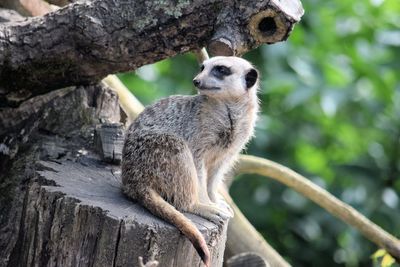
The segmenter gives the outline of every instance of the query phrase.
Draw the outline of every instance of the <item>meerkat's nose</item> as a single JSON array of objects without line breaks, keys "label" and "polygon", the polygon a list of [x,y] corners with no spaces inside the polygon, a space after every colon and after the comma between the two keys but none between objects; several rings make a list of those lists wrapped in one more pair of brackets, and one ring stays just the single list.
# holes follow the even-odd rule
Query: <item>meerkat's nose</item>
[{"label": "meerkat's nose", "polygon": [[198,79],[193,79],[193,83],[195,87],[199,87],[201,83]]}]

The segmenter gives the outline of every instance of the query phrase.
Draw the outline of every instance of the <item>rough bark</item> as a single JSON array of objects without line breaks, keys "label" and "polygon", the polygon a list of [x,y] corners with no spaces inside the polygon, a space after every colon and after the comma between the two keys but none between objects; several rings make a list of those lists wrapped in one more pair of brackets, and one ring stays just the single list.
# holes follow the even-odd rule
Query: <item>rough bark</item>
[{"label": "rough bark", "polygon": [[259,1],[253,0],[247,1],[209,0],[203,1],[197,0],[172,2],[168,1],[91,0],[74,3],[42,17],[29,18],[22,22],[0,25],[0,105],[17,105],[26,98],[65,86],[92,83],[101,79],[110,73],[132,70],[140,66],[208,45],[211,52],[222,54],[241,54],[264,43],[272,43],[286,39],[303,12],[300,2],[296,0],[287,1],[269,0]]},{"label": "rough bark", "polygon": [[[67,88],[52,92],[52,97],[41,98],[42,106],[36,105],[34,112],[24,106],[14,109],[15,113],[26,115],[19,125],[0,134],[1,146],[0,160],[2,172],[0,178],[0,266],[139,266],[138,257],[143,257],[145,262],[151,259],[159,260],[161,266],[200,266],[200,259],[190,242],[174,227],[153,216],[139,205],[124,197],[120,190],[119,181],[119,166],[106,164],[94,150],[96,129],[108,128],[100,125],[110,125],[119,121],[119,106],[116,94],[99,85],[85,87]],[[212,254],[213,266],[221,266],[226,236],[226,224],[220,228],[210,222],[196,216],[188,214],[207,239]],[[117,140],[107,131],[106,137],[99,140]],[[119,135],[121,131],[116,131],[114,135]]]}]

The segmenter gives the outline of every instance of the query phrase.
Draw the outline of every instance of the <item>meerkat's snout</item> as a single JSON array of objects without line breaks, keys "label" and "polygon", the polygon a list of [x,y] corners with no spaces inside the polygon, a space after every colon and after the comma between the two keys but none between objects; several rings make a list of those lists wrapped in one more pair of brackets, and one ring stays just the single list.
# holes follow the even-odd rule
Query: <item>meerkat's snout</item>
[{"label": "meerkat's snout", "polygon": [[193,78],[193,83],[195,87],[199,88],[201,84],[200,80],[199,80],[195,78],[194,80]]}]

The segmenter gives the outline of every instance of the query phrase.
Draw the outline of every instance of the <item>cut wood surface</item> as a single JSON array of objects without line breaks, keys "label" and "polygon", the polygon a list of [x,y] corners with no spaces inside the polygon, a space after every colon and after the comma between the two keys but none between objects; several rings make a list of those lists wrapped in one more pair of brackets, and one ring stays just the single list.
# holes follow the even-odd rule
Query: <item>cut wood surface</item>
[{"label": "cut wood surface", "polygon": [[[21,243],[16,245],[22,249],[20,257],[14,257],[15,263],[28,266],[138,266],[138,256],[143,257],[145,261],[155,259],[160,262],[160,266],[200,266],[200,258],[188,239],[180,233],[175,227],[152,215],[145,209],[124,196],[120,189],[119,168],[111,165],[105,165],[94,159],[83,157],[77,162],[67,161],[54,162],[48,161],[39,161],[37,174],[45,181],[45,186],[33,185],[29,191],[25,217],[22,224],[24,236]],[[187,214],[205,236],[211,248],[213,266],[221,266],[225,240],[226,229],[220,229],[209,221],[193,215]]]}]

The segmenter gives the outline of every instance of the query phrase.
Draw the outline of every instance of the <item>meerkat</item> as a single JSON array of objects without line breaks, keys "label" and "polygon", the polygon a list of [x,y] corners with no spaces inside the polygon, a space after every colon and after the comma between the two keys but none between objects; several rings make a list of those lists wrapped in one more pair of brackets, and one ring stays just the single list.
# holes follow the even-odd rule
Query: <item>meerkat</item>
[{"label": "meerkat", "polygon": [[199,94],[191,96],[172,96],[161,100],[146,108],[131,125],[127,131],[123,149],[122,164],[122,190],[128,196],[136,200],[155,215],[176,226],[192,243],[206,266],[210,266],[210,253],[204,238],[196,226],[181,212],[187,212],[199,215],[214,222],[219,222],[233,216],[231,210],[218,203],[223,201],[217,191],[218,187],[238,156],[253,134],[258,108],[258,71],[246,60],[236,57],[215,57],[205,61],[201,66],[200,73],[192,80]]}]

